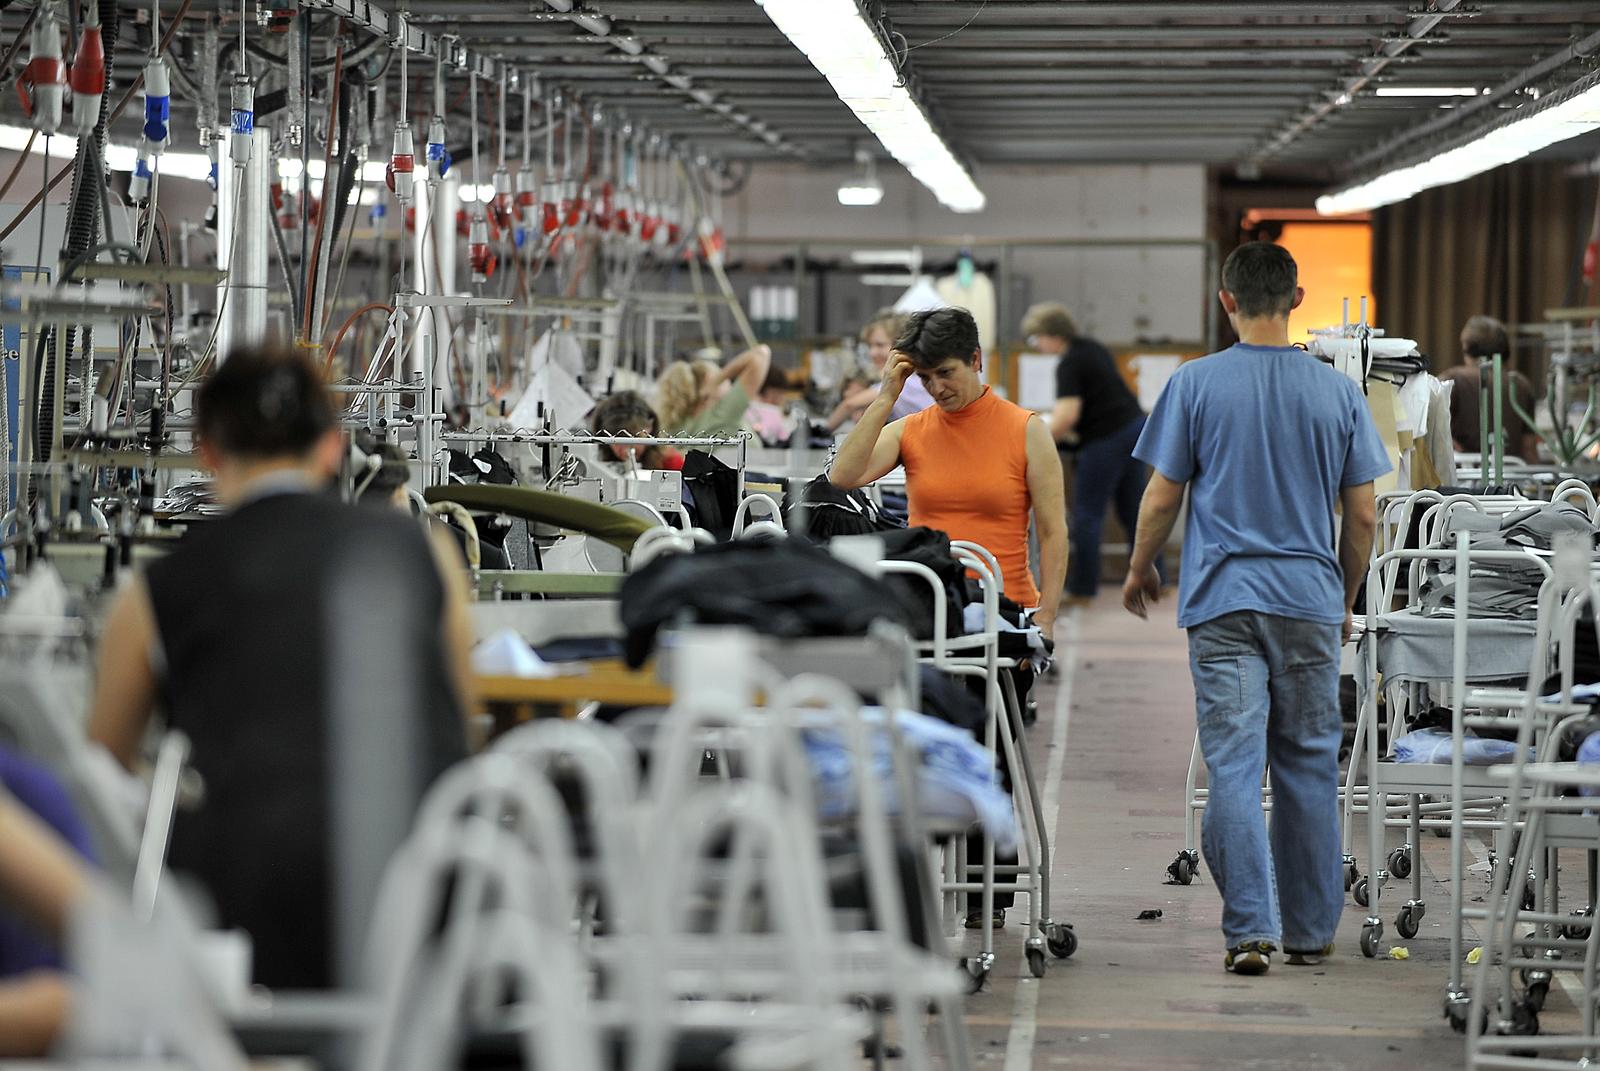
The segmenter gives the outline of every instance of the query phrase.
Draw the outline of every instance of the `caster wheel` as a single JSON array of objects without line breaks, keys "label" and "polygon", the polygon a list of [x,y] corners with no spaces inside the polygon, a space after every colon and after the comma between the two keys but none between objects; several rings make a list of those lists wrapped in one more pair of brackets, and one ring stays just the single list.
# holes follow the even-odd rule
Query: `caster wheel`
[{"label": "caster wheel", "polygon": [[1548,993],[1549,987],[1549,981],[1539,981],[1528,985],[1525,991],[1525,1003],[1532,1012],[1537,1013],[1543,1010]]},{"label": "caster wheel", "polygon": [[1046,976],[1047,966],[1047,961],[1043,950],[1036,948],[1028,948],[1025,954],[1029,969],[1035,979],[1041,979]]},{"label": "caster wheel", "polygon": [[1499,1032],[1504,1036],[1536,1036],[1539,1032],[1539,1013],[1527,1000],[1515,1005],[1512,1010],[1512,1021],[1508,1024],[1503,1024]]},{"label": "caster wheel", "polygon": [[970,995],[979,993],[983,988],[988,976],[989,971],[988,967],[984,965],[981,957],[970,957],[961,959],[961,966],[967,977],[967,985],[966,992]]},{"label": "caster wheel", "polygon": [[1352,888],[1352,895],[1356,904],[1363,907],[1369,906],[1370,901],[1368,876],[1362,876],[1357,880]]},{"label": "caster wheel", "polygon": [[1382,924],[1367,924],[1363,929],[1360,941],[1362,953],[1367,958],[1376,958],[1382,938]]},{"label": "caster wheel", "polygon": [[1051,954],[1059,959],[1070,958],[1076,951],[1078,947],[1078,939],[1073,928],[1070,924],[1055,924],[1048,929],[1046,937],[1047,946]]},{"label": "caster wheel", "polygon": [[[1469,1004],[1463,1001],[1459,1003],[1453,1002],[1447,1005],[1445,1015],[1453,1032],[1463,1035],[1467,1033],[1467,1019]],[[1479,1020],[1479,1030],[1480,1036],[1487,1032],[1488,1013],[1486,1008],[1481,1010]]]},{"label": "caster wheel", "polygon": [[1522,911],[1533,911],[1536,905],[1535,890],[1530,886],[1525,886],[1522,898],[1521,905]]},{"label": "caster wheel", "polygon": [[1195,873],[1195,867],[1194,862],[1187,852],[1181,852],[1168,868],[1168,873],[1176,884],[1187,886],[1192,883]]},{"label": "caster wheel", "polygon": [[1395,921],[1396,931],[1402,939],[1410,940],[1418,934],[1422,912],[1409,905],[1402,909]]},{"label": "caster wheel", "polygon": [[1389,871],[1399,880],[1404,880],[1410,876],[1412,868],[1411,852],[1409,848],[1403,847],[1394,850],[1389,857]]},{"label": "caster wheel", "polygon": [[1349,892],[1360,876],[1356,863],[1352,860],[1347,860],[1345,869],[1344,880],[1345,891]]},{"label": "caster wheel", "polygon": [[[1572,940],[1585,940],[1590,936],[1591,924],[1587,921],[1568,923],[1561,931],[1563,937]],[[1572,913],[1573,917],[1586,920],[1592,916],[1591,909],[1586,908]]]}]

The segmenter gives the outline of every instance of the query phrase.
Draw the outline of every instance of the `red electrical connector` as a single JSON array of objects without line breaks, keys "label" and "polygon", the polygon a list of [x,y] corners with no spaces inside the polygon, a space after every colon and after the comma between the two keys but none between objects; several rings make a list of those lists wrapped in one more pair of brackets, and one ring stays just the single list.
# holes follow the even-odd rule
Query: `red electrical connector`
[{"label": "red electrical connector", "polygon": [[402,119],[397,123],[394,134],[392,155],[386,170],[386,183],[402,205],[409,205],[412,201],[415,163],[415,144],[409,121]]},{"label": "red electrical connector", "polygon": [[492,180],[493,197],[489,207],[491,219],[497,231],[508,232],[513,225],[515,209],[515,203],[509,170],[501,166],[493,173]]},{"label": "red electrical connector", "polygon": [[634,223],[633,196],[630,190],[624,189],[616,193],[614,216],[614,227],[617,234],[626,237],[631,237]]},{"label": "red electrical connector", "polygon": [[594,199],[591,211],[591,218],[596,228],[603,233],[609,231],[616,216],[614,186],[608,181],[602,183],[598,194]]},{"label": "red electrical connector", "polygon": [[468,250],[473,283],[485,283],[493,274],[497,265],[497,260],[489,244],[488,225],[487,220],[480,214],[471,221]]},{"label": "red electrical connector", "polygon": [[48,135],[56,133],[60,126],[67,83],[67,68],[62,56],[60,28],[52,14],[46,12],[36,20],[31,36],[30,58],[16,84],[22,108],[38,132]]},{"label": "red electrical connector", "polygon": [[533,171],[529,168],[521,168],[515,177],[515,201],[522,224],[530,234],[537,232],[540,227],[537,185]]},{"label": "red electrical connector", "polygon": [[106,81],[106,69],[102,34],[97,3],[89,3],[86,7],[85,21],[81,31],[76,54],[68,75],[68,80],[73,93],[73,126],[79,135],[89,135],[98,122]]},{"label": "red electrical connector", "polygon": [[294,193],[286,189],[281,182],[274,182],[271,187],[271,199],[273,208],[277,215],[280,227],[284,232],[298,231],[300,224],[300,216]]}]

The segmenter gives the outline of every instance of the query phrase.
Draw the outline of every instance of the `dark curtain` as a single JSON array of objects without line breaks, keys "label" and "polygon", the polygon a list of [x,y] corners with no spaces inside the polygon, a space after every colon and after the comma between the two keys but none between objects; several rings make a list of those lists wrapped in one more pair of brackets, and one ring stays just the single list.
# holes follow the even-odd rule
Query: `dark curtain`
[{"label": "dark curtain", "polygon": [[[1392,334],[1416,339],[1436,370],[1458,363],[1460,327],[1474,314],[1489,314],[1511,325],[1543,321],[1547,309],[1585,302],[1579,267],[1595,209],[1596,179],[1567,176],[1567,164],[1532,163],[1506,166],[1469,180],[1433,190],[1374,212],[1373,281],[1380,324]],[[1512,364],[1542,383],[1543,359],[1537,348],[1526,344],[1518,351],[1513,333]]]}]

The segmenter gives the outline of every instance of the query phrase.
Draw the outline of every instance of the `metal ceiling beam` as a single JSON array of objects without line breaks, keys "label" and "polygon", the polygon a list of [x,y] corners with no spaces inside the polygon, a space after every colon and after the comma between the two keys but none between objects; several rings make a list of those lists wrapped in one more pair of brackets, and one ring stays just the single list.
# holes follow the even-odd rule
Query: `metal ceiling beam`
[{"label": "metal ceiling beam", "polygon": [[1409,49],[1415,40],[1425,37],[1441,24],[1452,11],[1461,5],[1462,0],[1432,0],[1429,13],[1413,20],[1407,28],[1406,39],[1384,44],[1376,55],[1363,60],[1358,74],[1344,82],[1340,92],[1308,109],[1303,115],[1251,154],[1250,162],[1258,166],[1286,148],[1301,136],[1349,102],[1371,83],[1372,78],[1383,70]]},{"label": "metal ceiling beam", "polygon": [[1596,31],[1513,75],[1491,90],[1489,94],[1463,101],[1458,107],[1418,125],[1402,131],[1360,155],[1350,163],[1351,170],[1369,166],[1418,142],[1430,139],[1475,114],[1481,113],[1487,108],[1500,106],[1525,87],[1552,74],[1569,63],[1600,55],[1600,31]]}]

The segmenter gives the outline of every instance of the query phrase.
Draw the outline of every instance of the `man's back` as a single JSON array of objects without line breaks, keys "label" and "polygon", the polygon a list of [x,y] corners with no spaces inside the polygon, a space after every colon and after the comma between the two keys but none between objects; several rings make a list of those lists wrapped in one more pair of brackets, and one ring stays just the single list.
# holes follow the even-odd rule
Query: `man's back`
[{"label": "man's back", "polygon": [[1240,344],[1182,367],[1167,386],[1135,453],[1173,483],[1189,483],[1190,496],[1180,591],[1179,625],[1186,628],[1243,609],[1325,623],[1340,623],[1344,618],[1342,580],[1335,542],[1334,508],[1341,488],[1371,481],[1391,468],[1357,385],[1301,349]]}]

